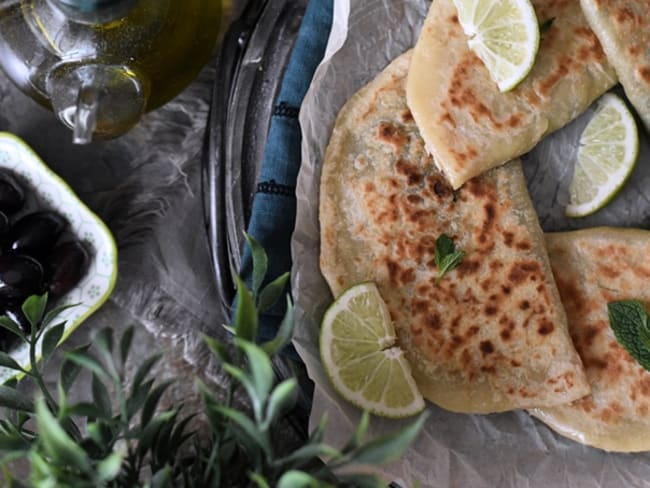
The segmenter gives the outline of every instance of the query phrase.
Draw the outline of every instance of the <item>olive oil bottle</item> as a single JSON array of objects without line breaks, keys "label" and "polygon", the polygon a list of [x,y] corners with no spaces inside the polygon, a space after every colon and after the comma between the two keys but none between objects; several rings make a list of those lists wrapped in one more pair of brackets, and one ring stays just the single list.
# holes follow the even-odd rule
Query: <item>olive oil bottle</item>
[{"label": "olive oil bottle", "polygon": [[5,0],[0,2],[0,67],[20,89],[46,107],[51,108],[64,123],[74,129],[76,142],[87,142],[94,138],[110,138],[122,134],[134,126],[144,112],[158,107],[170,100],[187,86],[210,58],[224,25],[224,0]]}]

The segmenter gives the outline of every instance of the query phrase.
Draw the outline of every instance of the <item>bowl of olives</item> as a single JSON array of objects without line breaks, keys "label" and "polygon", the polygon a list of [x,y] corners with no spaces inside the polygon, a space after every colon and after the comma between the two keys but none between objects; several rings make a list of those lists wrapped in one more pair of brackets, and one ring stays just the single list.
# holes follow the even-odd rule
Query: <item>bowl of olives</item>
[{"label": "bowl of olives", "polygon": [[[49,305],[75,305],[62,311],[57,321],[66,321],[62,342],[89,316],[105,302],[113,290],[117,275],[117,251],[113,236],[104,223],[80,200],[69,186],[45,164],[27,144],[12,134],[0,132],[0,315],[7,315],[26,329],[29,325],[22,315],[21,305],[28,296],[47,293]],[[9,353],[22,367],[29,364],[27,345],[12,340],[11,334],[1,329],[0,334],[0,350]],[[0,367],[0,384],[15,375],[15,371]]]}]

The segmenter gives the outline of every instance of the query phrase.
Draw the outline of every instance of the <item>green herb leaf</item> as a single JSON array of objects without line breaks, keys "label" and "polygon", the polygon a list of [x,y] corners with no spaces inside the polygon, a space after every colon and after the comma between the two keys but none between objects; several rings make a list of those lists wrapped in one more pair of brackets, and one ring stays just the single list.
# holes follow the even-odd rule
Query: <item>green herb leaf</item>
[{"label": "green herb leaf", "polygon": [[222,362],[229,362],[230,360],[227,347],[223,343],[216,339],[206,335],[203,335],[203,339],[206,344],[216,357]]},{"label": "green herb leaf", "polygon": [[360,420],[356,430],[354,434],[350,440],[346,444],[342,449],[343,453],[347,453],[353,450],[358,448],[364,441],[368,431],[370,419],[370,415],[368,411],[364,410],[363,414]]},{"label": "green herb leaf", "polygon": [[273,390],[268,400],[265,418],[261,428],[267,430],[279,418],[294,407],[296,403],[298,395],[298,384],[296,378],[290,378],[278,384]]},{"label": "green herb leaf", "polygon": [[27,298],[22,305],[22,310],[26,318],[32,327],[32,330],[37,330],[43,318],[47,303],[47,293],[43,295],[33,295]]},{"label": "green herb leaf", "polygon": [[101,418],[108,420],[112,418],[112,410],[111,397],[105,385],[101,381],[97,375],[93,373],[92,376],[92,381],[91,385],[93,401],[94,403],[102,414]]},{"label": "green herb leaf", "polygon": [[[59,382],[63,390],[67,393],[72,385],[73,385],[81,370],[81,366],[77,363],[66,358],[64,358],[59,375]],[[90,346],[88,344],[75,349],[71,352],[82,354],[86,352]]]},{"label": "green herb leaf", "polygon": [[65,329],[65,322],[62,322],[48,329],[44,334],[42,342],[42,352],[43,362],[45,362],[49,359],[56,348],[62,336]]},{"label": "green herb leaf", "polygon": [[241,433],[243,433],[247,439],[250,445],[260,447],[268,458],[272,458],[272,451],[270,443],[267,437],[261,434],[252,420],[243,413],[228,407],[217,405],[214,410],[233,421],[235,425],[239,427]]},{"label": "green herb leaf", "polygon": [[375,476],[368,474],[345,474],[338,477],[340,481],[346,484],[346,486],[352,486],[355,488],[383,488],[387,485],[382,480]]},{"label": "green herb leaf", "polygon": [[22,437],[16,433],[11,433],[4,433],[0,434],[0,451],[3,451],[3,459],[4,455],[7,451],[22,451],[30,449],[30,444]]},{"label": "green herb leaf", "polygon": [[277,466],[289,466],[293,468],[297,468],[306,463],[320,457],[326,457],[337,458],[341,456],[341,453],[336,449],[324,443],[309,443],[297,449],[285,457],[277,461]]},{"label": "green herb leaf", "polygon": [[24,394],[15,389],[6,386],[0,385],[0,406],[14,410],[28,412],[34,412],[34,407],[32,401]]},{"label": "green herb leaf", "polygon": [[262,246],[251,236],[245,232],[245,237],[250,247],[253,263],[252,291],[255,297],[266,275],[268,267],[268,258],[266,253]]},{"label": "green herb leaf", "polygon": [[287,305],[285,314],[274,338],[271,340],[261,345],[261,348],[270,356],[274,355],[284,348],[291,340],[294,328],[294,308],[289,296],[287,296]]},{"label": "green herb leaf", "polygon": [[548,31],[551,27],[555,19],[555,17],[551,17],[543,22],[539,25],[539,31],[540,35],[541,35]]},{"label": "green herb leaf", "polygon": [[306,487],[315,488],[321,488],[327,486],[331,486],[322,483],[316,478],[305,472],[296,470],[290,470],[283,474],[277,484],[277,488],[302,488]]},{"label": "green herb leaf", "polygon": [[160,400],[165,391],[177,380],[173,379],[170,379],[156,386],[148,395],[144,404],[141,415],[141,428],[145,428],[153,416]]},{"label": "green herb leaf", "polygon": [[265,312],[279,300],[283,293],[290,276],[290,273],[286,272],[281,275],[263,288],[259,295],[258,306],[259,313]]},{"label": "green herb leaf", "polygon": [[437,238],[435,245],[435,261],[438,268],[438,275],[435,282],[438,282],[450,271],[459,266],[465,256],[465,252],[462,250],[457,250],[453,241],[448,235],[442,234]]},{"label": "green herb leaf", "polygon": [[249,474],[249,478],[254,482],[258,488],[271,488],[271,486],[265,478],[261,475],[257,473],[251,472]]},{"label": "green herb leaf", "polygon": [[645,344],[648,331],[649,317],[643,305],[639,301],[631,300],[624,300],[608,303],[608,313],[610,325],[618,341],[639,364],[644,368],[650,371],[650,349]]},{"label": "green herb leaf", "polygon": [[137,412],[143,407],[154,383],[154,380],[152,379],[138,385],[137,389],[134,391],[132,393],[126,402],[126,410],[127,416],[129,420],[134,417]]},{"label": "green herb leaf", "polygon": [[135,330],[133,326],[129,326],[125,331],[122,336],[120,340],[120,359],[122,364],[126,364],[130,350]]},{"label": "green herb leaf", "polygon": [[62,312],[67,309],[75,307],[79,305],[78,303],[76,304],[71,304],[56,306],[46,313],[44,318],[41,325],[46,326],[50,323]]},{"label": "green herb leaf", "polygon": [[152,419],[142,431],[139,436],[138,451],[142,454],[146,453],[153,445],[153,443],[161,430],[165,424],[171,421],[172,423],[177,413],[175,410],[170,410],[161,413]]},{"label": "green herb leaf", "polygon": [[417,419],[404,429],[378,438],[360,447],[351,457],[351,462],[358,463],[386,463],[398,459],[402,454],[412,443],[418,435],[429,414],[429,411],[424,411]]},{"label": "green herb leaf", "polygon": [[100,462],[97,467],[98,481],[103,482],[111,481],[116,478],[120,471],[124,457],[123,452],[116,450]]},{"label": "green herb leaf", "polygon": [[83,368],[88,370],[94,373],[103,379],[107,378],[106,372],[100,362],[90,353],[85,350],[76,350],[69,352],[65,355],[66,359],[77,364]]},{"label": "green herb leaf", "polygon": [[258,316],[253,297],[243,281],[237,275],[235,278],[237,289],[237,301],[233,324],[235,331],[237,337],[251,342],[255,340],[257,332]]},{"label": "green herb leaf", "polygon": [[23,372],[25,371],[10,355],[4,352],[0,352],[0,367],[3,367]]},{"label": "green herb leaf", "polygon": [[169,466],[165,466],[156,472],[153,477],[151,484],[151,488],[172,488],[171,480],[171,470]]},{"label": "green herb leaf", "polygon": [[6,315],[2,315],[4,316],[0,316],[0,326],[9,331],[20,338],[23,342],[27,342],[26,337],[19,324],[18,324]]},{"label": "green herb leaf", "polygon": [[132,391],[135,391],[145,379],[152,371],[153,367],[158,363],[162,356],[161,352],[153,355],[147,358],[141,365],[137,370],[132,382]]},{"label": "green herb leaf", "polygon": [[90,470],[90,462],[84,450],[69,437],[50,412],[43,399],[39,399],[36,404],[37,423],[39,431],[39,438],[47,455],[56,463],[60,466],[68,465],[73,466],[82,471],[86,472]]},{"label": "green herb leaf", "polygon": [[244,350],[248,360],[248,366],[250,370],[250,378],[252,379],[253,385],[257,394],[258,398],[266,400],[273,384],[274,374],[270,359],[260,347],[251,342],[236,339],[235,343]]}]

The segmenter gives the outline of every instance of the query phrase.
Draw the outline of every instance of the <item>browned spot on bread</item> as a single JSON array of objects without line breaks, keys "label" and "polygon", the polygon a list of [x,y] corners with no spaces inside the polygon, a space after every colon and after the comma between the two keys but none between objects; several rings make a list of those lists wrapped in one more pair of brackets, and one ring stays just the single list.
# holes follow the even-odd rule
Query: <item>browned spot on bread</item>
[{"label": "browned spot on bread", "polygon": [[546,319],[543,319],[537,330],[539,334],[544,336],[550,334],[554,331],[554,327],[553,323]]},{"label": "browned spot on bread", "polygon": [[525,280],[536,276],[541,273],[540,265],[535,261],[520,261],[512,264],[508,273],[507,278],[509,282],[515,285],[521,284]]},{"label": "browned spot on bread", "polygon": [[401,113],[401,118],[402,122],[407,123],[413,123],[414,121],[413,115],[409,109],[405,110]]},{"label": "browned spot on bread", "polygon": [[487,340],[485,341],[481,341],[479,347],[483,355],[493,354],[494,350],[495,350],[493,345],[491,341]]},{"label": "browned spot on bread", "polygon": [[418,195],[414,194],[409,194],[406,198],[408,202],[409,203],[413,205],[421,205],[424,201],[422,197]]},{"label": "browned spot on bread", "polygon": [[450,22],[454,24],[459,24],[459,20],[457,16],[457,15],[453,14],[449,19]]},{"label": "browned spot on bread", "polygon": [[465,258],[461,263],[456,270],[459,275],[461,279],[468,275],[475,274],[479,269],[481,265],[479,261]]},{"label": "browned spot on bread", "polygon": [[400,152],[405,144],[408,142],[409,138],[408,134],[398,127],[393,124],[383,122],[378,125],[378,139],[383,142],[390,144],[395,148],[396,152]]},{"label": "browned spot on bread", "polygon": [[532,249],[532,244],[528,241],[521,241],[516,244],[517,249],[524,251],[528,251],[528,250]]},{"label": "browned spot on bread", "polygon": [[530,302],[527,300],[522,300],[519,304],[519,308],[522,310],[526,310],[530,308]]},{"label": "browned spot on bread", "polygon": [[631,56],[635,57],[639,55],[640,54],[642,49],[640,45],[636,44],[635,44],[628,46],[628,52]]},{"label": "browned spot on bread", "polygon": [[644,82],[649,83],[650,83],[650,66],[643,66],[637,70],[637,72],[639,76]]},{"label": "browned spot on bread", "polygon": [[496,315],[497,311],[497,309],[495,306],[489,305],[485,307],[485,311],[486,315],[491,316],[492,316]]},{"label": "browned spot on bread", "polygon": [[390,281],[392,285],[397,286],[398,284],[398,280],[400,272],[400,267],[398,263],[388,258],[385,259],[385,264],[387,268],[389,276]]},{"label": "browned spot on bread", "polygon": [[563,78],[568,75],[570,66],[572,65],[572,60],[570,56],[564,55],[559,58],[557,67],[543,80],[541,82],[539,86],[539,91],[543,96],[547,97],[554,86]]},{"label": "browned spot on bread", "polygon": [[433,312],[425,317],[425,322],[428,327],[435,330],[439,330],[442,326],[442,322],[439,314],[435,312]]},{"label": "browned spot on bread", "polygon": [[413,268],[409,268],[407,269],[402,271],[400,275],[400,280],[403,285],[406,285],[415,281],[415,275],[416,277],[415,269]]},{"label": "browned spot on bread", "polygon": [[637,18],[634,12],[628,7],[621,7],[616,10],[614,17],[615,21],[620,24],[629,23],[634,23]]},{"label": "browned spot on bread", "polygon": [[508,127],[512,128],[516,128],[522,125],[523,122],[521,114],[512,114],[508,119],[506,123]]},{"label": "browned spot on bread", "polygon": [[450,125],[454,128],[458,127],[457,126],[456,122],[450,112],[445,112],[440,118],[440,122],[449,124]]},{"label": "browned spot on bread", "polygon": [[590,358],[584,357],[583,361],[585,368],[591,368],[599,370],[603,370],[607,368],[607,363],[603,360],[599,358]]},{"label": "browned spot on bread", "polygon": [[453,189],[444,177],[438,173],[426,176],[426,185],[429,190],[434,194],[441,199],[445,199],[453,196]]},{"label": "browned spot on bread", "polygon": [[397,173],[406,177],[407,179],[407,184],[411,186],[421,184],[424,176],[417,166],[408,162],[403,159],[399,159],[395,164],[395,168]]}]

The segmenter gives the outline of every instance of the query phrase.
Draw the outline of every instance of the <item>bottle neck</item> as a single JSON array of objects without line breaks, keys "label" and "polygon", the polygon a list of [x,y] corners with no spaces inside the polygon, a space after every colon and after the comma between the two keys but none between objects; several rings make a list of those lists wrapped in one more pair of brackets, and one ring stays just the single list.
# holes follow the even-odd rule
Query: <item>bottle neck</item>
[{"label": "bottle neck", "polygon": [[77,22],[87,24],[101,24],[111,22],[126,16],[137,2],[137,0],[49,0],[52,4],[66,15],[70,19]]}]

